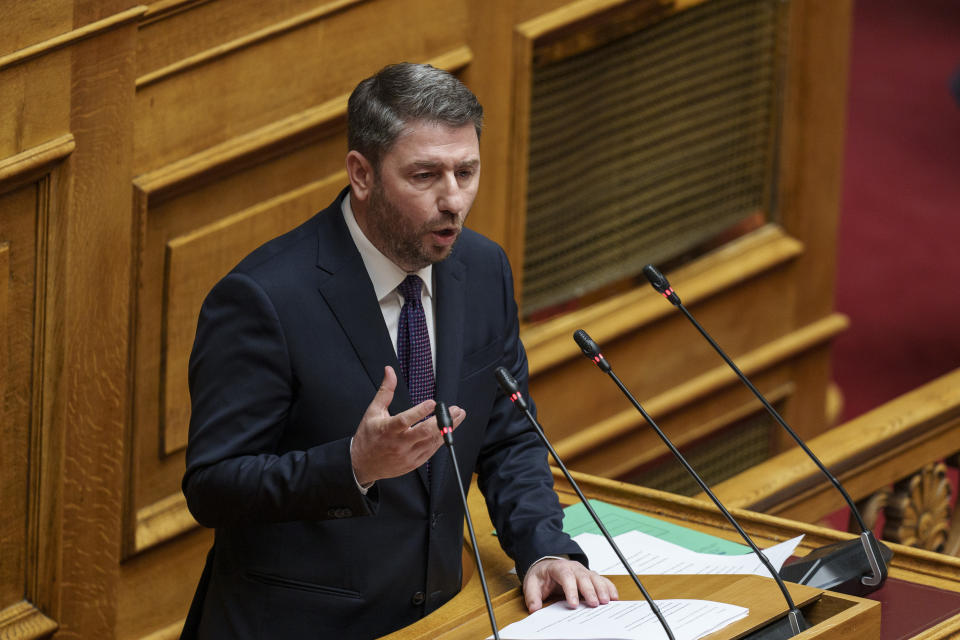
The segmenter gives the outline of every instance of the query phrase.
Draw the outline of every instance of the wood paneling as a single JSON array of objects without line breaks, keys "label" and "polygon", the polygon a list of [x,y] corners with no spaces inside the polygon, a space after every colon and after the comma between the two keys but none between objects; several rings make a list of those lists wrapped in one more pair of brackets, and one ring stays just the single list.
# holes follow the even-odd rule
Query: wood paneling
[{"label": "wood paneling", "polygon": [[[33,383],[37,369],[38,329],[36,321],[38,286],[37,262],[43,250],[38,247],[37,230],[42,227],[43,211],[39,202],[40,183],[29,183],[0,195],[0,338],[0,414],[4,428],[0,444],[0,539],[0,608],[7,608],[34,596],[35,568],[31,551],[37,542],[30,532],[37,514],[32,508],[36,488],[31,482],[31,463],[32,446],[37,434],[36,394],[40,391]],[[9,625],[20,624],[21,615],[7,618]]]},{"label": "wood paneling", "polygon": [[49,55],[24,62],[0,59],[0,85],[3,89],[0,93],[0,123],[4,124],[0,129],[0,157],[5,158],[46,142],[69,132],[70,82],[70,51],[58,50]]},{"label": "wood paneling", "polygon": [[327,179],[312,183],[168,241],[166,268],[167,277],[164,293],[167,304],[163,311],[165,333],[163,337],[164,453],[168,454],[185,447],[190,408],[186,374],[189,354],[192,347],[199,308],[212,286],[240,260],[263,242],[296,226],[332,201],[347,182],[346,173],[341,171]]},{"label": "wood paneling", "polygon": [[190,7],[184,2],[162,9],[151,11],[142,23],[138,52],[138,86],[142,87],[172,75],[203,64],[264,40],[275,37],[348,8],[365,0],[339,0],[317,4],[316,0],[304,0],[266,5],[256,0],[235,0],[227,5],[196,2]]},{"label": "wood paneling", "polygon": [[0,23],[0,56],[4,56],[39,42],[71,30],[73,23],[72,7],[67,3],[57,0],[35,0],[31,2],[3,2],[3,19]]},{"label": "wood paneling", "polygon": [[[424,61],[465,44],[466,20],[462,5],[418,0],[398,0],[390,2],[361,3],[352,11],[331,13],[325,20],[305,22],[301,27],[283,32],[283,37],[268,37],[180,73],[143,87],[137,94],[137,132],[135,172],[145,172],[351,91],[359,74],[369,74],[388,63],[403,59]],[[401,28],[383,29],[381,25],[405,25],[419,25],[414,31]],[[364,43],[377,41],[374,49]]]},{"label": "wood paneling", "polygon": [[26,601],[21,601],[0,611],[0,633],[5,638],[15,638],[19,640],[31,640],[49,637],[57,628],[57,624],[45,616],[31,604]]}]

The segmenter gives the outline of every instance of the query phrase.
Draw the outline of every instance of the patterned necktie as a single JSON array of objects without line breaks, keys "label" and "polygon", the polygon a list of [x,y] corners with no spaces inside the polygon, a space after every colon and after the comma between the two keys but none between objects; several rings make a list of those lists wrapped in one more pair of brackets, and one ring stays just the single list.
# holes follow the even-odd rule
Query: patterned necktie
[{"label": "patterned necktie", "polygon": [[409,275],[397,288],[404,300],[399,319],[397,346],[398,358],[402,374],[407,383],[412,403],[416,405],[434,397],[435,387],[430,341],[423,307],[421,301],[421,290],[422,282],[418,275]]}]

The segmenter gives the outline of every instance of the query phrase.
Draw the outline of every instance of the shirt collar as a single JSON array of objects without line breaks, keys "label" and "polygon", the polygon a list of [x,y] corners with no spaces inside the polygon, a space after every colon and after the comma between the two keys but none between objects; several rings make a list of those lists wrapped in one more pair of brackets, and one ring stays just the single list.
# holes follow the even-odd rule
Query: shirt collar
[{"label": "shirt collar", "polygon": [[[342,201],[341,208],[343,216],[350,234],[360,254],[365,267],[372,281],[378,301],[382,301],[387,296],[394,292],[398,286],[409,274],[402,269],[376,248],[365,235],[356,220],[351,203],[351,195],[349,191]],[[432,298],[432,265],[428,265],[414,273],[422,279],[426,295]]]}]

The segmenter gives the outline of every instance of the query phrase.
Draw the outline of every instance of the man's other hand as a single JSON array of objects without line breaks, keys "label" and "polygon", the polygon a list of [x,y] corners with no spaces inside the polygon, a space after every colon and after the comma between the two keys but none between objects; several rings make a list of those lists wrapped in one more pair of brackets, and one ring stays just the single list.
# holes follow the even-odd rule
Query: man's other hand
[{"label": "man's other hand", "polygon": [[561,591],[569,607],[573,608],[577,607],[582,596],[583,602],[592,608],[619,598],[616,588],[611,581],[576,561],[556,558],[548,558],[537,562],[528,570],[523,582],[523,592],[528,611],[532,613],[542,608],[544,600],[553,594]]},{"label": "man's other hand", "polygon": [[[393,398],[397,382],[397,377],[392,367],[386,366],[382,383],[366,411],[354,436],[351,448],[351,458],[357,481],[363,486],[380,479],[396,477],[412,471],[426,462],[444,442],[433,414],[436,404],[435,400],[427,400],[405,411],[393,416],[389,415],[389,406]],[[459,407],[453,406],[449,408],[455,429],[465,418],[465,411]]]}]

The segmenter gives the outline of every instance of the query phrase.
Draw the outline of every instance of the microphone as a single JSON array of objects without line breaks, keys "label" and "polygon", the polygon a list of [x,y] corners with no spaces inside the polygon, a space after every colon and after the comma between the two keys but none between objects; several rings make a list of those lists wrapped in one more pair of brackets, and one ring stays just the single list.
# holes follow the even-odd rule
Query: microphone
[{"label": "microphone", "polygon": [[435,409],[435,414],[438,426],[444,439],[445,444],[450,454],[456,480],[464,509],[465,516],[483,593],[486,607],[495,640],[500,640],[498,630],[481,560],[480,553],[468,506],[465,489],[462,482],[453,444],[453,423],[448,409],[444,401],[437,401]]},{"label": "microphone", "polygon": [[789,629],[775,622],[762,636],[769,640],[777,640],[797,635],[809,627],[802,614],[795,604],[783,581],[770,561],[733,517],[671,441],[618,378],[600,351],[599,347],[584,330],[580,329],[573,334],[574,339],[585,355],[596,363],[598,367],[610,376],[622,392],[639,412],[690,475],[711,499],[727,520],[747,543],[766,568],[779,587],[788,605],[789,610],[786,619]]},{"label": "microphone", "polygon": [[675,640],[675,637],[665,618],[656,603],[647,592],[627,560],[592,507],[548,440],[541,426],[529,410],[529,405],[520,392],[518,383],[505,367],[500,366],[494,372],[499,385],[506,395],[510,398],[517,410],[524,414],[536,433],[555,461],[576,493],[578,497],[629,574],[665,630],[669,640]]},{"label": "microphone", "polygon": [[731,359],[683,305],[665,277],[655,266],[648,264],[642,270],[653,287],[680,309],[687,318],[741,380],[761,402],[767,411],[794,440],[842,496],[856,520],[861,532],[859,538],[827,545],[811,552],[806,556],[782,569],[780,574],[784,579],[822,589],[829,589],[853,595],[866,595],[880,588],[887,576],[889,562],[893,555],[892,550],[877,539],[872,531],[868,528],[850,496],[837,479],[742,372]]}]

